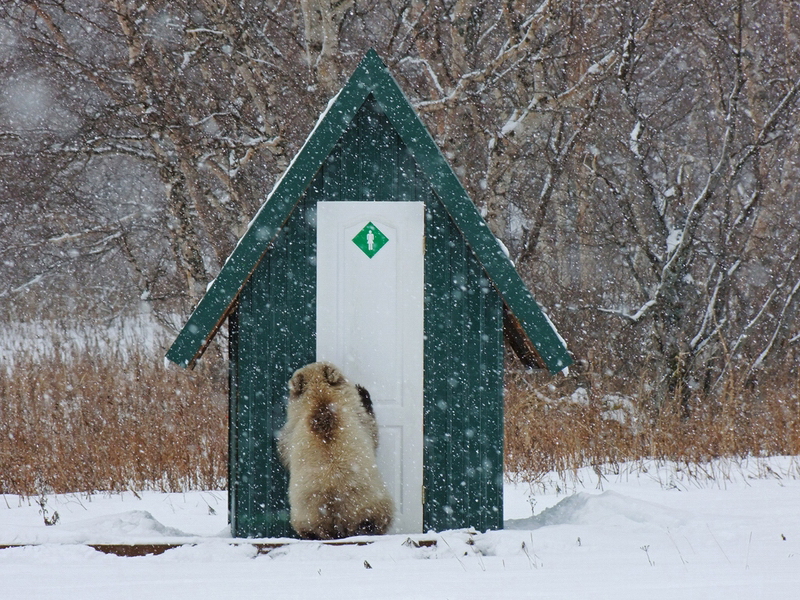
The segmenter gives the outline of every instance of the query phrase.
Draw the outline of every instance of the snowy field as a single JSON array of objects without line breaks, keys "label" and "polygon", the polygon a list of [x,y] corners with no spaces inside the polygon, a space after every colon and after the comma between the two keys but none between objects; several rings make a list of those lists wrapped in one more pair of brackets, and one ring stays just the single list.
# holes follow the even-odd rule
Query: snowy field
[{"label": "snowy field", "polygon": [[[103,322],[77,322],[69,320],[55,321],[49,320],[33,322],[0,322],[0,355],[4,357],[3,364],[9,372],[20,355],[35,360],[59,358],[68,361],[73,354],[90,353],[125,361],[136,351],[146,355],[163,354],[174,334],[146,312],[140,315],[113,318]],[[171,320],[175,331],[180,330],[182,317],[178,315],[170,315],[167,319]]]},{"label": "snowy field", "polygon": [[[230,539],[226,525],[225,492],[86,494],[51,496],[46,499],[45,515],[59,514],[58,524],[46,527],[36,499],[5,495],[0,502],[0,545],[19,545],[0,550],[0,599],[92,599],[163,598],[171,600],[213,598],[260,599],[467,598],[614,598],[790,599],[800,597],[800,458],[783,457],[764,461],[718,462],[697,469],[649,463],[624,465],[599,477],[593,469],[585,469],[562,480],[552,475],[535,486],[507,483],[505,490],[506,530],[493,532],[454,531],[373,538],[371,544],[330,546],[314,542],[291,542],[263,554],[247,541]],[[129,558],[100,552],[87,545],[114,543],[187,544],[156,555]],[[435,541],[435,545],[418,547],[408,539]]]}]

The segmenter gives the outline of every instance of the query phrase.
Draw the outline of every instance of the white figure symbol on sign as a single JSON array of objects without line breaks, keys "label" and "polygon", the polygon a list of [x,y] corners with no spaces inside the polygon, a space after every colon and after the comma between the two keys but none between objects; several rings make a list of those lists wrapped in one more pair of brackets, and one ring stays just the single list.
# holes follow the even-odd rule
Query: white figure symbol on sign
[{"label": "white figure symbol on sign", "polygon": [[374,247],[375,233],[371,230],[367,233],[366,240],[367,238],[368,249],[369,251],[373,251]]}]

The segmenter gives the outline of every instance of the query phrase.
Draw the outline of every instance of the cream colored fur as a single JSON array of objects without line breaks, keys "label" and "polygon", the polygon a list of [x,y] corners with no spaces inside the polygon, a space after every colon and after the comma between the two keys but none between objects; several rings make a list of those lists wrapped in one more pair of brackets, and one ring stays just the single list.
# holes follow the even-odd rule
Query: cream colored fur
[{"label": "cream colored fur", "polygon": [[336,367],[329,363],[313,363],[296,371],[289,383],[289,400],[286,424],[279,434],[279,451],[281,459],[290,472],[289,495],[291,524],[301,537],[316,539],[330,539],[362,534],[381,534],[386,532],[391,524],[394,506],[376,465],[377,423],[374,416],[364,403],[357,387],[346,379]]}]

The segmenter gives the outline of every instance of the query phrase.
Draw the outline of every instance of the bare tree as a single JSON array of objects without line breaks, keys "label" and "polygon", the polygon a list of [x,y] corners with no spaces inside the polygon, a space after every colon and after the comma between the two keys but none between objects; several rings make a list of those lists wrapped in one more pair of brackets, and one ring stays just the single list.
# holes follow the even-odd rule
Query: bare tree
[{"label": "bare tree", "polygon": [[675,402],[687,411],[693,398],[713,394],[719,382],[734,373],[755,383],[775,370],[797,364],[799,283],[798,138],[796,127],[800,89],[796,2],[622,0],[556,3],[549,0],[373,0],[369,2],[310,0],[294,3],[163,0],[19,0],[0,6],[0,145],[3,246],[0,296],[21,303],[49,281],[64,283],[72,274],[94,269],[105,282],[120,280],[99,274],[124,273],[116,294],[105,292],[109,305],[124,306],[126,297],[190,304],[198,299],[326,104],[370,46],[377,49],[398,79],[490,225],[504,241],[535,294],[565,328],[572,348],[586,366],[624,387],[627,381],[644,379],[654,408]]}]

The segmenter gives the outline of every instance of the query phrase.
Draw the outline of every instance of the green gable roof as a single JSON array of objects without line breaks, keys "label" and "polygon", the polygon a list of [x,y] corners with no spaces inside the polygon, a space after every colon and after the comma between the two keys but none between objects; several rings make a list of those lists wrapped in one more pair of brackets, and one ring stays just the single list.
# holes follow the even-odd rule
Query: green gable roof
[{"label": "green gable roof", "polygon": [[338,95],[333,98],[303,146],[251,222],[249,227],[168,351],[166,358],[182,366],[191,366],[202,353],[228,314],[238,295],[315,175],[370,94],[380,106],[428,179],[430,184],[494,284],[505,305],[505,326],[511,345],[525,362],[548,368],[552,374],[563,369],[573,362],[555,328],[537,304],[499,243],[489,229],[386,66],[374,50],[370,50]]}]

